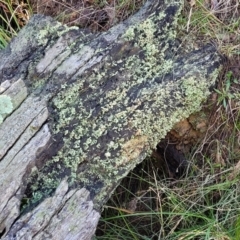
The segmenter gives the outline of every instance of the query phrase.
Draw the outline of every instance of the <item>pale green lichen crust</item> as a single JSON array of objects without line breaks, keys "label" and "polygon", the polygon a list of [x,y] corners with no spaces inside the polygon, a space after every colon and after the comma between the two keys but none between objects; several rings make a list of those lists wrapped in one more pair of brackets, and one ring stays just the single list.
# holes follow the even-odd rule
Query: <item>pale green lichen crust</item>
[{"label": "pale green lichen crust", "polygon": [[[36,15],[32,16],[38,20],[29,22],[28,26],[20,31],[19,36],[11,42],[10,46],[12,51],[16,54],[21,53],[25,47],[26,48],[31,49],[28,44],[32,44],[40,47],[41,46],[45,46],[50,40],[50,39],[55,37],[60,36],[72,29],[77,29],[77,27],[70,27],[64,26],[60,23],[56,21],[54,21],[49,17],[44,17],[41,15]],[[18,37],[19,38],[21,38],[21,42],[18,41]],[[27,49],[26,52],[28,52]]]},{"label": "pale green lichen crust", "polygon": [[[87,187],[96,203],[101,205],[116,185],[135,165],[143,160],[146,156],[176,123],[199,109],[201,103],[209,94],[209,88],[213,85],[220,66],[220,59],[211,46],[206,51],[193,53],[186,57],[175,57],[174,44],[175,33],[174,29],[183,1],[165,0],[167,1],[155,1],[152,7],[152,12],[147,19],[129,28],[118,40],[115,44],[104,50],[109,52],[106,59],[82,76],[74,83],[62,85],[62,89],[52,101],[51,106],[53,119],[52,128],[56,142],[62,141],[62,145],[58,153],[46,166],[40,175],[46,189],[56,187],[63,176],[69,176],[70,181],[73,186]],[[210,60],[205,59],[207,55],[212,55]]]},{"label": "pale green lichen crust", "polygon": [[6,95],[0,95],[0,125],[3,121],[3,118],[8,114],[12,112],[13,108],[13,105],[10,97]]}]

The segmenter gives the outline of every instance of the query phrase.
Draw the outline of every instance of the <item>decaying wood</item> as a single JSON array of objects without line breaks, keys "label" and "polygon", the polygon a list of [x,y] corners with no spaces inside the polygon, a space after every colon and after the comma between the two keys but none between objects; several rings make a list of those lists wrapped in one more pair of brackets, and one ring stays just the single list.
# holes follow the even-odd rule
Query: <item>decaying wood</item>
[{"label": "decaying wood", "polygon": [[147,156],[172,127],[175,123],[200,109],[201,102],[209,95],[209,90],[215,83],[221,64],[221,58],[214,47],[209,45],[185,54],[175,40],[175,30],[179,13],[183,4],[183,0],[151,0],[146,3],[139,12],[126,21],[112,28],[106,33],[93,34],[85,30],[64,26],[48,17],[37,15],[32,18],[28,24],[0,55],[0,75],[1,79],[0,96],[0,178],[0,230],[3,239],[91,239],[96,228],[102,206],[123,177]]}]

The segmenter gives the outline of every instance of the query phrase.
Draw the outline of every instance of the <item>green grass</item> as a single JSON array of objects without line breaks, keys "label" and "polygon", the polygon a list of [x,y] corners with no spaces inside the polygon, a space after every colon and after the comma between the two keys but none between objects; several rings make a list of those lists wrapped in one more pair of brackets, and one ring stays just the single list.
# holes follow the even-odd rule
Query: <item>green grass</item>
[{"label": "green grass", "polygon": [[[158,170],[152,166],[152,171],[145,175],[144,180],[132,172],[128,177],[128,185],[132,180],[135,187],[135,192],[129,193],[126,187],[120,186],[111,200],[107,203],[106,208],[100,221],[97,239],[199,239],[237,239],[236,235],[239,230],[240,194],[239,177],[228,181],[228,177],[232,172],[231,167],[226,167],[219,172],[219,168],[214,167],[211,163],[206,161],[204,165],[198,169],[195,164],[195,169],[182,179],[176,180],[167,179],[157,174]],[[139,178],[139,182],[136,187],[136,178]],[[151,161],[149,160],[145,164],[151,165]],[[135,203],[134,207],[130,208],[131,203]],[[128,196],[126,198],[126,192],[128,192]],[[121,194],[124,194],[123,200]]]},{"label": "green grass", "polygon": [[11,38],[1,26],[0,28],[0,49],[2,49],[6,47]]},{"label": "green grass", "polygon": [[[212,40],[217,44],[220,51],[230,57],[236,54],[240,54],[240,36],[239,27],[240,25],[239,0],[210,1],[202,0],[191,0],[192,5],[185,1],[185,5],[184,12],[181,18],[180,24],[180,28],[188,32],[187,36],[191,35],[196,36],[204,42]],[[215,2],[217,4],[212,4]]]},{"label": "green grass", "polygon": [[[148,158],[124,179],[112,197],[106,205],[98,226],[96,239],[101,240],[118,239],[125,240],[140,239],[147,240],[154,239],[178,240],[193,239],[236,240],[240,239],[240,130],[240,73],[233,68],[240,65],[240,27],[239,0],[212,1],[200,0],[186,1],[178,26],[178,34],[182,41],[192,46],[196,43],[203,44],[211,40],[217,46],[219,51],[230,59],[226,64],[223,72],[219,77],[218,85],[208,101],[203,108],[203,113],[208,115],[208,125],[205,135],[195,143],[185,155],[191,164],[185,176],[178,179],[169,178],[166,172],[158,168],[152,158]],[[4,48],[8,43],[26,23],[32,12],[37,13],[38,8],[27,1],[19,3],[18,1],[0,0],[0,48]],[[110,7],[115,14],[115,20],[101,28],[93,16],[88,22],[88,26],[101,30],[127,17],[139,8],[143,1],[139,0],[117,0],[113,6],[113,1],[92,1],[92,5],[88,5],[88,10],[102,11]],[[53,15],[58,19],[67,20],[67,16]],[[74,10],[66,14],[75,14],[77,10]],[[213,2],[220,4],[213,6]],[[70,9],[66,6],[66,12]]]},{"label": "green grass", "polygon": [[16,36],[18,31],[26,24],[30,17],[32,13],[31,8],[31,6],[28,0],[23,1],[13,0],[0,0],[0,49],[1,49],[5,48],[11,39],[15,36]]},{"label": "green grass", "polygon": [[231,94],[230,88],[232,83],[238,84],[238,80],[235,78],[232,79],[232,72],[230,71],[226,73],[226,80],[225,80],[221,89],[215,89],[215,90],[218,94],[218,105],[221,105],[221,103],[226,110],[232,100],[235,100],[237,98],[232,92]]}]

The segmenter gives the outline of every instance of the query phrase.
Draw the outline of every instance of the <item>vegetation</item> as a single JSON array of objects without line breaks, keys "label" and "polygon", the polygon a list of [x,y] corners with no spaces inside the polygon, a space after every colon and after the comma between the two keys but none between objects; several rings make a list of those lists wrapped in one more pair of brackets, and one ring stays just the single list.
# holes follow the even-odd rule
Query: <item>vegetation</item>
[{"label": "vegetation", "polygon": [[[176,130],[179,126],[169,133],[166,139],[182,152],[187,160],[188,164],[183,174],[176,176],[169,171],[169,159],[163,159],[160,165],[157,155],[148,158],[124,179],[113,196],[106,205],[99,224],[96,239],[179,239],[215,239],[219,240],[240,239],[240,95],[240,0],[191,0],[186,2],[178,26],[178,35],[184,45],[193,47],[210,42],[216,45],[221,53],[226,56],[226,62],[218,83],[208,101],[204,103],[202,111],[186,120],[193,130],[195,137],[189,137],[189,131],[185,131],[181,134]],[[139,8],[144,0],[109,0],[103,1],[93,0],[71,1],[72,5],[63,1],[49,1],[44,5],[39,1],[0,0],[0,48],[4,48],[7,44],[27,22],[32,13],[43,13],[48,14],[69,25],[77,25],[83,27],[89,27],[94,31],[101,31],[106,29],[127,17]],[[183,122],[179,128],[183,127]]]}]

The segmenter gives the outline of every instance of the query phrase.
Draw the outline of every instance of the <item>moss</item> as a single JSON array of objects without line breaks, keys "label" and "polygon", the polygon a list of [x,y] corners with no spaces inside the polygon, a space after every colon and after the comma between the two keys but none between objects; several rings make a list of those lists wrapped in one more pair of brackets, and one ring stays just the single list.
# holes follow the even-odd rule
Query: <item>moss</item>
[{"label": "moss", "polygon": [[10,97],[6,95],[0,95],[0,125],[3,121],[4,116],[12,112],[13,110],[13,105]]}]

